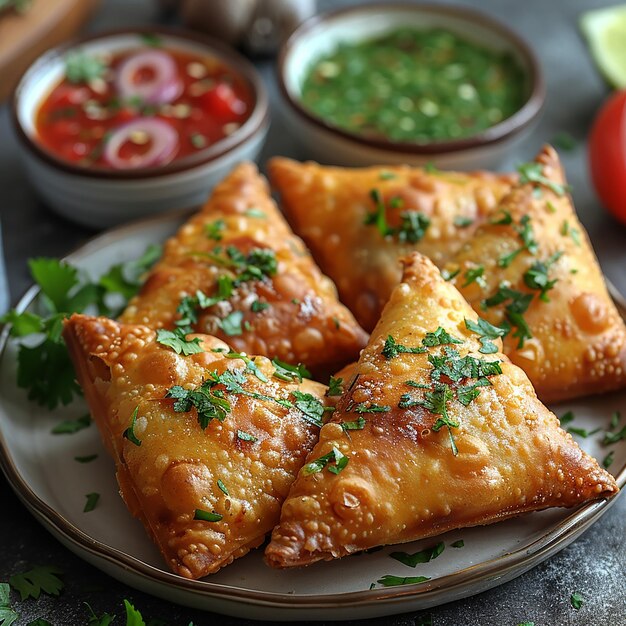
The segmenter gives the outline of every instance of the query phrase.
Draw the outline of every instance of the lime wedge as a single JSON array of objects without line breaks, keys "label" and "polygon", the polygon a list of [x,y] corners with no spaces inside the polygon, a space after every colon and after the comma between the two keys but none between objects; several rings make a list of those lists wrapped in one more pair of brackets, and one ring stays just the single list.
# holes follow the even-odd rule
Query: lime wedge
[{"label": "lime wedge", "polygon": [[617,88],[626,88],[626,4],[602,9],[590,11],[582,15],[580,19],[580,27],[588,42],[590,50],[595,62],[610,84]]}]

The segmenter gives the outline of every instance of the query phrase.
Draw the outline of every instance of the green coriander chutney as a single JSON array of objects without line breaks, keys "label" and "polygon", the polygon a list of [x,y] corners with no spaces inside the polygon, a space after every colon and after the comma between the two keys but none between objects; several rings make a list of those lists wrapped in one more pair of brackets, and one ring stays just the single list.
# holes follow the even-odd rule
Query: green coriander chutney
[{"label": "green coriander chutney", "polygon": [[520,109],[526,100],[525,77],[523,70],[510,53],[493,51],[444,29],[419,30],[404,28],[390,32],[382,37],[355,44],[343,44],[333,53],[317,60],[304,81],[301,100],[305,108],[332,125],[365,137],[406,142],[422,143],[450,140],[469,137],[507,118]]}]

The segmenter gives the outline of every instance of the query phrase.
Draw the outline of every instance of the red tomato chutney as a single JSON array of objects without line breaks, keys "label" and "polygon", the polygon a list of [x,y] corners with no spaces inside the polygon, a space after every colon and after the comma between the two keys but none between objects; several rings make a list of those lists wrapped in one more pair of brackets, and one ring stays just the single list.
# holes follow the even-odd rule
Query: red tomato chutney
[{"label": "red tomato chutney", "polygon": [[67,55],[65,76],[42,102],[36,116],[36,129],[40,144],[56,156],[81,166],[120,170],[160,166],[196,153],[235,132],[253,111],[253,95],[246,81],[217,58],[160,46],[152,45],[113,54],[93,56],[80,52],[72,52]]}]

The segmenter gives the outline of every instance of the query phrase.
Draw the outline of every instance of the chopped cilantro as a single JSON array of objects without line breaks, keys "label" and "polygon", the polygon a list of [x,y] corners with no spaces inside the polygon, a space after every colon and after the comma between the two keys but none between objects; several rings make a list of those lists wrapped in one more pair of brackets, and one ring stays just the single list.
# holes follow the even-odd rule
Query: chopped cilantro
[{"label": "chopped cilantro", "polygon": [[527,287],[540,291],[540,299],[545,302],[550,301],[546,293],[555,286],[558,279],[549,280],[548,273],[550,267],[562,256],[563,252],[557,252],[544,262],[537,261],[524,273],[523,278]]},{"label": "chopped cilantro", "polygon": [[432,546],[412,554],[404,552],[393,552],[388,556],[410,567],[416,567],[417,564],[426,563],[436,558],[444,551],[445,547],[444,542],[440,542]]},{"label": "chopped cilantro", "polygon": [[569,191],[569,187],[561,184],[556,183],[543,175],[543,166],[538,163],[533,162],[529,163],[520,164],[517,169],[520,174],[520,184],[537,184],[542,185],[548,188],[554,193],[559,196],[565,195],[566,192]]},{"label": "chopped cilantro", "polygon": [[[379,190],[374,189],[369,193],[375,207],[373,212],[368,213],[364,221],[364,225],[375,225],[382,237],[395,235],[400,242],[417,243],[422,239],[430,223],[430,219],[424,214],[418,211],[411,210],[400,213],[400,226],[396,228],[392,228],[387,222],[386,209]],[[400,208],[404,205],[400,198],[395,197],[390,200],[390,207],[393,209]]]},{"label": "chopped cilantro", "polygon": [[570,226],[568,221],[564,219],[561,229],[561,235],[565,236],[569,235],[575,244],[575,245],[580,246],[581,244],[580,234],[579,230],[574,227]]},{"label": "chopped cilantro", "polygon": [[131,421],[129,427],[125,430],[122,437],[127,439],[133,444],[138,447],[141,446],[142,441],[138,439],[134,432],[134,428],[135,426],[138,413],[138,406],[136,406],[131,417]]},{"label": "chopped cilantro", "polygon": [[314,473],[320,472],[326,467],[330,473],[338,474],[346,467],[350,458],[343,454],[337,447],[333,446],[332,451],[307,464],[302,469],[304,475],[310,475]]},{"label": "chopped cilantro", "polygon": [[151,33],[145,32],[147,33],[141,33],[140,35],[143,42],[145,44],[152,47],[160,47],[163,43],[161,37],[155,33]]},{"label": "chopped cilantro", "polygon": [[93,55],[89,55],[81,51],[72,51],[67,54],[65,58],[65,75],[68,81],[73,84],[86,83],[102,77],[107,68],[100,58]]},{"label": "chopped cilantro", "polygon": [[423,170],[427,173],[439,173],[440,171],[438,167],[432,162],[427,162],[424,166]]},{"label": "chopped cilantro", "polygon": [[194,520],[197,520],[209,522],[220,522],[224,517],[220,514],[213,512],[206,511],[201,509],[195,509]]},{"label": "chopped cilantro", "polygon": [[556,147],[564,151],[569,152],[576,148],[577,143],[573,136],[569,133],[565,131],[561,131],[556,134],[552,139],[551,143]]},{"label": "chopped cilantro", "polygon": [[237,438],[243,441],[254,442],[258,441],[258,438],[244,431],[238,429],[237,434]]},{"label": "chopped cilantro", "polygon": [[156,332],[156,340],[157,342],[170,348],[176,353],[186,356],[203,352],[204,350],[200,344],[200,338],[196,337],[190,340],[186,339],[186,329],[178,327],[172,331],[160,328]]},{"label": "chopped cilantro", "polygon": [[37,600],[42,592],[48,595],[54,596],[58,596],[64,587],[64,583],[60,580],[59,576],[63,575],[63,572],[55,566],[47,565],[42,566],[35,566],[31,570],[11,576],[8,581],[10,586],[20,594],[21,601],[31,598]]},{"label": "chopped cilantro", "polygon": [[609,429],[612,430],[616,428],[621,420],[621,413],[618,411],[614,411],[611,416],[610,420]]},{"label": "chopped cilantro", "polygon": [[570,599],[571,606],[576,610],[578,610],[583,606],[584,602],[583,596],[579,593],[575,592],[571,594]]},{"label": "chopped cilantro", "polygon": [[90,414],[86,414],[76,419],[63,421],[52,428],[51,433],[54,434],[73,434],[87,427],[91,424],[91,418]]},{"label": "chopped cilantro", "polygon": [[292,395],[295,399],[295,405],[301,412],[304,416],[305,420],[319,427],[321,427],[323,423],[323,417],[326,410],[332,410],[332,407],[325,407],[318,398],[309,393],[304,393],[296,390],[292,392]]},{"label": "chopped cilantro", "polygon": [[380,405],[373,403],[368,403],[362,402],[352,406],[351,411],[361,414],[366,413],[378,413],[389,412],[391,409],[391,407],[387,405]]},{"label": "chopped cilantro", "polygon": [[432,347],[449,344],[462,344],[463,341],[449,334],[446,330],[439,326],[434,332],[427,332],[422,341],[422,345],[426,347]]},{"label": "chopped cilantro", "polygon": [[226,222],[222,219],[218,219],[213,222],[209,223],[205,225],[205,232],[208,238],[219,242],[222,238],[222,232],[226,227]]},{"label": "chopped cilantro", "polygon": [[108,613],[103,613],[101,617],[97,616],[90,605],[86,602],[84,602],[90,614],[87,626],[110,626],[112,622],[115,618],[115,616]]},{"label": "chopped cilantro", "polygon": [[19,614],[14,610],[12,608],[10,604],[10,586],[6,583],[0,583],[0,623],[3,626],[10,626],[19,618]]},{"label": "chopped cilantro", "polygon": [[338,396],[342,396],[343,390],[342,385],[344,381],[341,377],[337,378],[331,375],[328,384],[328,389],[326,395],[330,397]]},{"label": "chopped cilantro", "polygon": [[128,600],[124,599],[124,603],[126,614],[126,626],[146,626],[141,614]]},{"label": "chopped cilantro", "polygon": [[441,272],[442,277],[445,281],[449,281],[456,277],[460,272],[462,268],[458,267],[457,269],[453,270],[443,269]]},{"label": "chopped cilantro", "polygon": [[495,217],[495,216],[490,219],[490,223],[494,225],[510,225],[514,222],[510,211],[503,209],[502,212],[502,217]]},{"label": "chopped cilantro", "polygon": [[[522,246],[510,253],[499,258],[498,263],[499,266],[504,268],[509,267],[513,260],[522,252],[526,250],[534,255],[538,249],[538,245],[535,239],[530,221],[530,217],[528,215],[524,215],[520,220],[520,225],[513,224],[513,228],[519,236],[522,242]],[[510,213],[508,213],[508,218],[512,219]]]},{"label": "chopped cilantro", "polygon": [[465,319],[466,328],[479,336],[479,340],[481,344],[479,351],[484,354],[491,354],[497,352],[497,346],[491,341],[493,340],[506,335],[508,331],[507,330],[493,325],[479,317],[477,322],[467,319]]},{"label": "chopped cilantro", "polygon": [[272,362],[275,368],[273,376],[281,380],[288,382],[302,382],[303,378],[311,378],[311,374],[307,368],[303,364],[293,365],[284,362],[275,357]]},{"label": "chopped cilantro", "polygon": [[616,443],[626,438],[626,426],[619,431],[615,433],[605,432],[604,437],[602,441],[603,445],[608,445]]},{"label": "chopped cilantro", "polygon": [[86,502],[84,507],[83,512],[90,512],[95,509],[100,498],[100,494],[95,492],[86,494]]},{"label": "chopped cilantro", "polygon": [[571,422],[575,419],[575,415],[572,411],[568,411],[560,417],[560,425],[563,426]]},{"label": "chopped cilantro", "polygon": [[383,356],[388,360],[396,357],[402,353],[407,353],[422,354],[426,352],[426,350],[423,346],[417,347],[408,347],[396,342],[392,335],[388,335],[382,351]]},{"label": "chopped cilantro", "polygon": [[460,228],[465,228],[470,226],[474,223],[475,219],[465,216],[461,216],[459,215],[454,217],[454,225]]},{"label": "chopped cilantro", "polygon": [[256,218],[265,219],[267,216],[265,212],[259,209],[255,208],[250,208],[245,211],[245,215],[249,217]]},{"label": "chopped cilantro", "polygon": [[464,547],[464,541],[462,540],[458,540],[450,544],[451,547],[456,548],[460,548]]},{"label": "chopped cilantro", "polygon": [[603,467],[606,469],[610,467],[614,460],[615,451],[613,450],[612,450],[605,456],[602,462]]},{"label": "chopped cilantro", "polygon": [[250,357],[243,353],[239,353],[231,351],[223,355],[227,358],[232,359],[241,359],[246,365],[246,371],[251,373],[259,380],[263,382],[268,382],[268,378],[264,375],[258,367]]},{"label": "chopped cilantro", "polygon": [[92,454],[90,455],[80,456],[76,456],[75,455],[74,460],[80,463],[88,463],[98,458],[98,454]]},{"label": "chopped cilantro", "polygon": [[382,197],[378,189],[372,189],[370,192],[370,196],[375,206],[375,210],[367,215],[364,221],[364,225],[375,225],[382,237],[392,234],[392,230],[387,223],[385,206],[382,200]]},{"label": "chopped cilantro", "polygon": [[379,175],[379,179],[382,180],[388,180],[396,178],[396,174],[392,172],[382,170],[384,171],[380,171]]},{"label": "chopped cilantro", "polygon": [[515,328],[513,335],[519,339],[517,347],[518,349],[524,346],[525,339],[533,337],[523,315],[530,305],[534,296],[532,293],[528,294],[512,289],[505,283],[501,283],[496,293],[482,302],[485,307],[492,307],[505,303],[505,317],[510,328]]},{"label": "chopped cilantro", "polygon": [[366,422],[364,418],[360,416],[357,420],[353,421],[342,422],[340,425],[344,431],[353,430],[360,430],[364,429]]},{"label": "chopped cilantro", "polygon": [[572,426],[567,429],[568,432],[579,436],[583,438],[586,438],[600,431],[600,427],[590,431],[584,428],[574,427]]},{"label": "chopped cilantro", "polygon": [[401,585],[421,583],[430,580],[430,577],[421,576],[409,577],[400,577],[392,575],[386,575],[377,580],[377,582],[385,587],[397,586]]},{"label": "chopped cilantro", "polygon": [[270,308],[270,304],[259,300],[254,300],[256,301],[253,301],[250,308],[252,312],[257,313],[261,312],[269,308]]},{"label": "chopped cilantro", "polygon": [[227,496],[230,496],[230,494],[227,488],[221,479],[218,479],[217,481],[217,485],[220,490]]},{"label": "chopped cilantro", "polygon": [[243,318],[243,312],[239,311],[233,311],[221,320],[220,324],[223,331],[227,336],[234,336],[241,335],[243,331],[241,326]]},{"label": "chopped cilantro", "polygon": [[175,399],[173,406],[175,412],[189,412],[192,407],[196,409],[199,426],[204,430],[214,418],[220,421],[224,420],[231,409],[231,405],[223,396],[222,392],[213,388],[216,383],[214,379],[205,381],[197,390],[189,390],[177,385],[170,388],[166,393],[165,397]]},{"label": "chopped cilantro", "polygon": [[464,274],[465,281],[462,287],[466,287],[475,282],[480,286],[484,288],[486,284],[484,276],[484,266],[480,265],[473,268],[468,269]]}]

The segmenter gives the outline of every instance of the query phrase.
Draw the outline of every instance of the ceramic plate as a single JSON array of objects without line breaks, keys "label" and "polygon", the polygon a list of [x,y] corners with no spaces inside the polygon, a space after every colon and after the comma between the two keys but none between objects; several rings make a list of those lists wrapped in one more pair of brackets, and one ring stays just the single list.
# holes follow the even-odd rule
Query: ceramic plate
[{"label": "ceramic plate", "polygon": [[[457,530],[440,537],[403,546],[410,553],[444,540],[445,550],[437,559],[412,569],[388,557],[392,547],[296,571],[276,571],[264,566],[260,549],[202,581],[190,581],[166,571],[161,556],[144,531],[141,523],[131,517],[119,496],[114,474],[114,465],[102,447],[95,424],[73,435],[53,435],[50,431],[60,420],[79,417],[87,411],[82,401],[51,412],[30,403],[15,382],[16,345],[5,329],[0,337],[0,440],[2,468],[17,494],[43,525],[72,551],[114,577],[134,587],[181,604],[241,617],[278,620],[357,619],[423,609],[477,593],[514,578],[565,547],[608,510],[611,502],[603,501],[586,504],[574,510],[549,510],[485,527]],[[149,243],[165,240],[183,220],[180,213],[131,225],[100,236],[67,258],[95,278],[113,264],[138,257]],[[626,392],[584,399],[554,408],[558,416],[572,409],[576,416],[573,427],[602,430],[586,438],[578,438],[583,448],[602,461],[610,450],[600,444],[612,412],[621,409],[626,417]],[[385,574],[431,577],[427,583],[386,588],[369,586]],[[615,452],[611,467],[621,488],[626,483],[626,441],[611,447]],[[102,495],[95,511],[84,513],[85,495],[95,491]],[[33,287],[22,299],[19,309],[29,308],[37,292]],[[98,453],[96,461],[79,465],[73,457]],[[457,549],[450,545],[461,538],[465,546]]]}]

